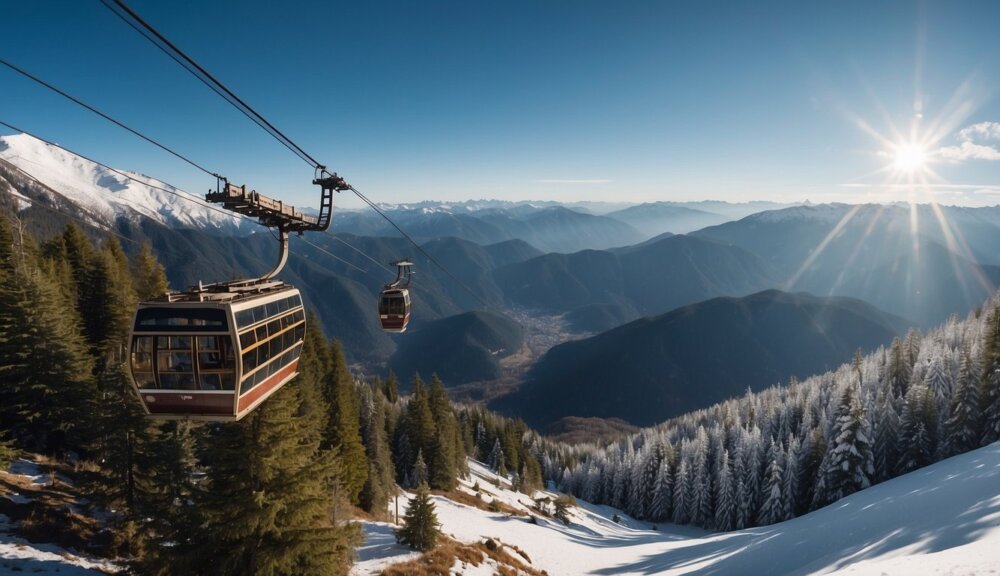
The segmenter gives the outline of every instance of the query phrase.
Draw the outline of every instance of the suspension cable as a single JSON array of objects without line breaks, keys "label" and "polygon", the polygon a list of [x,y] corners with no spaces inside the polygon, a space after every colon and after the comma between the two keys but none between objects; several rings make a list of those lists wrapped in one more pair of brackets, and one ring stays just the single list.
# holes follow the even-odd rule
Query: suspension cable
[{"label": "suspension cable", "polygon": [[[110,5],[109,0],[101,0],[102,4],[175,61],[191,74],[210,87],[217,94],[252,120],[259,126],[316,170],[326,174],[326,168],[260,114],[193,59],[185,53],[127,5],[123,0],[110,0],[115,6]],[[387,221],[423,255],[483,305],[489,307],[488,303],[425,250],[383,211],[373,202],[351,185],[349,189],[372,208]]]},{"label": "suspension cable", "polygon": [[218,179],[223,179],[220,175],[211,171],[181,154],[115,119],[103,112],[19,67],[0,57],[0,64],[35,82],[94,113],[161,149],[205,173]]},{"label": "suspension cable", "polygon": [[348,266],[366,274],[373,275],[369,270],[360,267],[338,256],[318,245],[308,240],[303,236],[299,236],[300,240],[302,241],[323,253]]},{"label": "suspension cable", "polygon": [[392,268],[381,262],[371,257],[361,250],[330,232],[325,233],[333,239],[347,246],[365,258],[389,272],[395,274],[395,272]]},{"label": "suspension cable", "polygon": [[60,145],[1,120],[0,126],[25,134],[46,144],[72,154],[117,174],[127,179],[151,188],[173,195],[206,208],[227,216],[245,220],[261,225],[258,221],[240,214],[231,212],[202,201],[194,196],[176,189],[173,190],[142,181],[126,173],[94,159]]},{"label": "suspension cable", "polygon": [[[31,207],[37,207],[57,213],[77,221],[89,228],[94,228],[103,232],[112,234],[128,242],[139,245],[141,243],[136,240],[128,237],[110,228],[104,228],[91,222],[89,222],[80,217],[41,202],[27,198],[26,200],[31,203]],[[20,173],[34,182],[38,185],[46,188],[50,188],[49,186],[30,173],[19,166],[10,164]],[[81,210],[87,211],[81,207]]]},{"label": "suspension cable", "polygon": [[489,308],[490,304],[453,274],[435,258],[431,255],[399,226],[376,204],[359,191],[353,186],[349,186],[351,191],[371,207],[387,221],[423,255],[431,262],[439,268],[467,292],[480,302],[484,307]]},{"label": "suspension cable", "polygon": [[[221,82],[164,36],[148,22],[140,16],[121,0],[112,0],[116,6],[144,30],[133,25],[132,28],[140,32],[142,36],[165,52],[175,54],[171,58],[204,83],[215,86],[214,91],[247,116],[290,150],[315,169],[323,171],[324,167],[287,136],[268,121],[252,107],[240,98]],[[101,0],[106,7],[128,23],[125,15],[113,8],[107,0]]]},{"label": "suspension cable", "polygon": [[[25,134],[46,144],[72,154],[139,184],[157,190],[174,195],[184,200],[227,216],[253,223],[260,226],[265,226],[252,217],[237,213],[233,213],[204,202],[193,196],[176,189],[161,187],[138,179],[126,173],[91,158],[78,153],[4,121],[0,119],[0,125],[17,132]],[[302,237],[303,241],[339,261],[351,267],[364,273],[371,274],[369,271],[357,266],[314,244]],[[18,170],[42,186],[49,186],[25,171],[19,166],[11,164]],[[342,242],[374,262],[379,263],[360,250],[341,240]],[[135,241],[112,231],[111,232],[123,238],[133,242]]]}]

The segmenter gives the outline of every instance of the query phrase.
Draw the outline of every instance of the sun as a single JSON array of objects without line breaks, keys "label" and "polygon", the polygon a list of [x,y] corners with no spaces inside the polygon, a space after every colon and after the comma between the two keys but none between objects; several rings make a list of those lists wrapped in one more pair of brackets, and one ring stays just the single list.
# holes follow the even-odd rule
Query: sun
[{"label": "sun", "polygon": [[925,172],[929,162],[929,150],[925,145],[918,142],[911,141],[907,142],[900,142],[893,146],[892,155],[893,160],[892,167],[897,173],[908,175],[913,175]]}]

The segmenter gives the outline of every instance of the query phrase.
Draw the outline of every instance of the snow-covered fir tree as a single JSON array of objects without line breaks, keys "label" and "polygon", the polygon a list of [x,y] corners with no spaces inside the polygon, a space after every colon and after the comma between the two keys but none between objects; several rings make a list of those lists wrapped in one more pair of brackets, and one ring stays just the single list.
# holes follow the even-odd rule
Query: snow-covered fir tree
[{"label": "snow-covered fir tree", "polygon": [[827,373],[756,392],[691,413],[644,430],[608,446],[546,446],[546,470],[564,489],[595,503],[616,505],[642,519],[695,524],[707,528],[738,529],[803,514],[848,494],[951,455],[1000,440],[1000,296],[983,308],[987,313],[972,312],[963,321],[953,317],[941,327],[921,335],[915,331]]},{"label": "snow-covered fir tree", "polygon": [[786,519],[788,504],[784,495],[784,482],[783,457],[782,450],[772,438],[767,458],[768,461],[764,494],[764,501],[759,513],[759,523],[763,525],[776,523]]}]

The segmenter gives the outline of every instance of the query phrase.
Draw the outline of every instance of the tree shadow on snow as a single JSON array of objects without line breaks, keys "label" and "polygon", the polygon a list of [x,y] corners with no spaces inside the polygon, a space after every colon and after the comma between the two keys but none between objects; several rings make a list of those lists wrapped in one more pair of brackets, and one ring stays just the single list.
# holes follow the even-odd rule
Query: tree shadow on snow
[{"label": "tree shadow on snow", "polygon": [[356,549],[358,561],[362,562],[375,559],[391,557],[411,552],[409,548],[396,542],[394,527],[388,524],[366,523],[364,527],[364,544]]},{"label": "tree shadow on snow", "polygon": [[995,444],[984,451],[959,457],[966,459],[961,468],[946,465],[918,471],[853,495],[810,514],[779,524],[693,540],[691,544],[610,568],[595,570],[595,574],[616,574],[626,572],[652,574],[673,570],[695,576],[754,574],[799,574],[840,569],[857,562],[878,557],[905,547],[910,555],[938,552],[971,543],[995,526],[995,516],[1000,510],[997,488],[1000,484],[1000,444]]}]

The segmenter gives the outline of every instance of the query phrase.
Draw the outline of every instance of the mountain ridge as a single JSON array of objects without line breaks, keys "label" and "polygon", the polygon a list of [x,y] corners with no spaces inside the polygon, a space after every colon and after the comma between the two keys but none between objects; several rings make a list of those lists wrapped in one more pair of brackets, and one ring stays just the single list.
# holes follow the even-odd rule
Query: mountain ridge
[{"label": "mountain ridge", "polygon": [[855,351],[884,345],[907,330],[909,323],[857,299],[818,297],[804,293],[791,294],[772,289],[739,298],[722,296],[685,306],[657,316],[643,318],[585,339],[556,345],[535,364],[521,389],[494,402],[493,407],[507,414],[516,414],[537,428],[565,416],[619,418],[638,425],[647,425],[739,395],[748,387],[759,388],[831,369],[849,360]]}]

